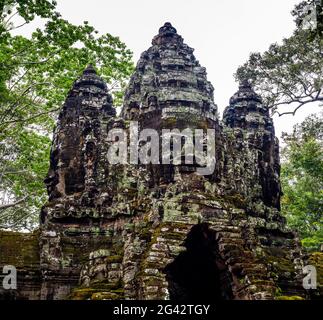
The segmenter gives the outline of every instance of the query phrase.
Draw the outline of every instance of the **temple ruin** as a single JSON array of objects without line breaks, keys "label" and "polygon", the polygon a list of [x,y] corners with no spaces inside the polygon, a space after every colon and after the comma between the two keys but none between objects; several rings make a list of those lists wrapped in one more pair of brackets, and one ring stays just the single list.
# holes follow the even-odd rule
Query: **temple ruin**
[{"label": "temple ruin", "polygon": [[[322,295],[322,286],[310,292],[304,289],[302,269],[307,263],[317,266],[318,282],[322,282],[322,255],[307,256],[303,254],[296,233],[287,228],[285,219],[280,212],[281,197],[279,148],[269,111],[247,81],[241,83],[237,92],[232,96],[221,121],[213,95],[213,86],[207,79],[206,69],[199,64],[190,48],[170,23],[165,23],[153,39],[151,47],[142,53],[126,90],[121,115],[117,116],[106,83],[97,75],[93,66],[88,66],[72,87],[60,112],[52,143],[49,171],[45,180],[49,197],[40,214],[40,229],[31,234],[0,232],[0,265],[9,264],[17,266],[18,278],[18,290],[0,290],[0,297],[6,299],[136,299],[207,300],[211,301],[237,299],[248,300],[290,298],[294,297],[307,299]],[[203,176],[196,173],[197,164],[112,164],[107,161],[107,152],[112,143],[107,132],[113,128],[128,130],[130,121],[137,121],[141,129],[152,128],[161,133],[162,129],[187,128],[214,129],[216,142],[215,170],[212,174]]]}]

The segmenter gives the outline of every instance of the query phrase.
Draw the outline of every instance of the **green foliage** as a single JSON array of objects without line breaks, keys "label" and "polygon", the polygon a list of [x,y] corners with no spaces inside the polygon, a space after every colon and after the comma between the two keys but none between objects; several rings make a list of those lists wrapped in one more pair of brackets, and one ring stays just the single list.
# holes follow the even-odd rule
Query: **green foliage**
[{"label": "green foliage", "polygon": [[[0,207],[0,227],[9,226],[19,228],[32,225],[35,221],[39,212],[39,208],[46,197],[42,181],[46,173],[48,165],[50,138],[58,111],[74,81],[81,73],[89,63],[96,65],[98,73],[108,84],[115,101],[114,105],[121,105],[125,84],[133,69],[132,54],[118,38],[109,34],[99,35],[97,31],[85,21],[82,25],[74,25],[63,19],[56,9],[56,2],[49,0],[28,0],[22,1],[6,0],[0,2],[0,169],[0,198],[5,206],[7,202],[15,204],[18,200],[19,204],[11,207]],[[38,18],[44,26],[34,30],[29,38],[19,35],[20,28]],[[27,216],[32,218],[25,220]]]},{"label": "green foliage", "polygon": [[[265,53],[251,53],[248,61],[243,65],[239,67],[235,75],[236,79],[240,81],[244,79],[248,79],[253,84],[255,89],[263,98],[265,104],[275,112],[279,114],[294,114],[301,107],[306,104],[319,101],[323,101],[323,61],[322,40],[319,36],[313,37],[313,32],[309,29],[306,29],[298,27],[291,37],[282,40],[281,44],[273,43]],[[280,105],[284,108],[283,112],[279,110]]]},{"label": "green foliage", "polygon": [[288,223],[291,227],[297,230],[301,236],[303,245],[310,248],[318,248],[323,242],[323,174],[322,134],[323,122],[319,117],[313,115],[308,117],[299,125],[295,126],[294,131],[291,135],[285,135],[284,140],[286,144],[283,150],[283,160],[281,176],[281,180],[284,194],[282,200],[282,212],[286,215]]}]

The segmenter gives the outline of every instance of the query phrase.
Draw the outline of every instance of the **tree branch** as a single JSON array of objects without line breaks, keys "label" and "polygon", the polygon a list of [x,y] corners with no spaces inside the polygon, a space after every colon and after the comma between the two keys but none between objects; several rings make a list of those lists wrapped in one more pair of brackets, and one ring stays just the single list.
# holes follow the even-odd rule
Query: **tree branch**
[{"label": "tree branch", "polygon": [[1,123],[2,125],[5,124],[17,123],[22,122],[26,122],[37,118],[43,115],[52,113],[57,111],[60,110],[60,107],[52,110],[51,110],[39,113],[33,116],[22,119],[19,119],[7,121]]},{"label": "tree branch", "polygon": [[276,113],[280,116],[279,117],[283,115],[292,114],[294,116],[296,114],[297,110],[301,108],[303,105],[313,102],[319,101],[323,101],[323,97],[321,98],[308,100],[306,101],[290,101],[289,103],[285,103],[285,104],[289,104],[295,102],[299,102],[299,105],[292,111],[280,113],[277,111],[273,112]]},{"label": "tree branch", "polygon": [[9,208],[14,207],[24,202],[25,202],[28,197],[29,196],[26,196],[21,199],[16,201],[16,202],[0,205],[0,210],[4,210]]}]

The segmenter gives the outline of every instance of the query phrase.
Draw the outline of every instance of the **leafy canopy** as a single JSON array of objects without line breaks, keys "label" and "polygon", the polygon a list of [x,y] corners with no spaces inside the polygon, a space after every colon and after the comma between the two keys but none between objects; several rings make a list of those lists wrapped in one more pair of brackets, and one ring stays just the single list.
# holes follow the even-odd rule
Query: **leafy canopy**
[{"label": "leafy canopy", "polygon": [[282,165],[281,180],[283,189],[282,206],[282,211],[287,217],[288,224],[299,232],[304,246],[318,249],[323,242],[323,155],[322,151],[323,135],[323,122],[321,118],[315,115],[311,115],[304,120],[301,124],[294,127],[294,132],[289,135],[285,134],[284,138],[285,146],[282,153]]}]

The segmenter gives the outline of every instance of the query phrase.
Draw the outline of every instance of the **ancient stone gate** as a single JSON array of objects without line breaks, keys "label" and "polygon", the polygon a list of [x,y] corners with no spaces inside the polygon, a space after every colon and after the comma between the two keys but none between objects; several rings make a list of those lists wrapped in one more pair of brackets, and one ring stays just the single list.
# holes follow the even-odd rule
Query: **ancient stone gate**
[{"label": "ancient stone gate", "polygon": [[[50,167],[46,181],[49,198],[40,215],[41,229],[31,235],[0,233],[1,263],[8,263],[11,258],[18,268],[18,291],[12,293],[13,298],[21,299],[207,299],[211,301],[221,299],[270,299],[296,296],[305,298],[310,296],[302,287],[302,267],[306,261],[302,255],[296,234],[287,228],[285,219],[280,212],[279,148],[269,111],[247,81],[241,83],[220,121],[213,97],[213,87],[206,77],[206,71],[193,56],[193,49],[186,45],[170,23],[165,23],[154,38],[151,47],[142,54],[128,85],[121,114],[118,118],[106,85],[90,65],[75,82],[60,113],[53,140],[50,159]],[[114,128],[129,130],[130,121],[137,121],[141,129],[152,128],[161,133],[163,129],[213,129],[215,133],[215,167],[213,173],[205,176],[197,174],[197,164],[112,164],[107,161],[107,154],[112,142],[107,133]],[[318,253],[316,263],[319,270],[321,257]],[[12,248],[13,243],[18,251],[14,254]]]}]

